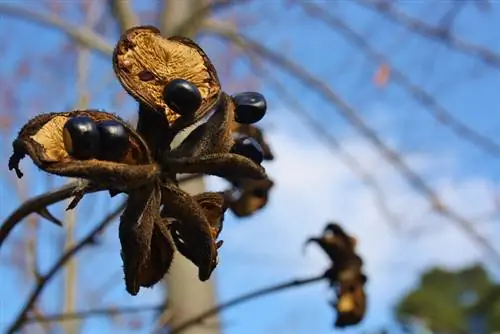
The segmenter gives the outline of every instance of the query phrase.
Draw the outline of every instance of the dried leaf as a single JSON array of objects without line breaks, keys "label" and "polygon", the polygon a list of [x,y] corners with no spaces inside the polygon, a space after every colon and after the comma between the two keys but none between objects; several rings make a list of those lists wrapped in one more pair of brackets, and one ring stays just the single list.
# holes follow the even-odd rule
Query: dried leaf
[{"label": "dried leaf", "polygon": [[389,65],[384,63],[380,65],[375,74],[373,79],[376,86],[381,87],[385,87],[387,84],[390,77],[391,70],[389,66]]},{"label": "dried leaf", "polygon": [[181,78],[189,81],[195,85],[199,90],[203,99],[202,104],[194,116],[194,122],[201,118],[215,105],[221,89],[215,68],[203,50],[193,41],[184,37],[173,37],[167,38],[162,36],[157,28],[150,26],[138,26],[128,30],[122,35],[115,48],[113,56],[113,67],[117,77],[125,90],[139,102],[146,104],[155,110],[164,113],[171,124],[179,122],[185,125],[192,123],[193,120],[184,120],[167,106],[163,98],[163,89],[171,80]]}]

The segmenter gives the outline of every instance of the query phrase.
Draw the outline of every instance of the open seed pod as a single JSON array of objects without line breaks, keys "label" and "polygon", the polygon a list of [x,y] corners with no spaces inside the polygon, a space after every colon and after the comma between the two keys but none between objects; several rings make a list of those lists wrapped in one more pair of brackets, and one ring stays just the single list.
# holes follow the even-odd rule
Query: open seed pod
[{"label": "open seed pod", "polygon": [[236,187],[236,194],[230,194],[231,199],[229,205],[229,207],[234,214],[239,217],[247,217],[261,209],[267,204],[270,190],[274,186],[274,182],[267,178],[261,180],[247,179],[242,179],[232,184]]},{"label": "open seed pod", "polygon": [[41,114],[29,121],[20,131],[13,143],[14,152],[9,161],[9,170],[14,169],[20,179],[23,175],[18,166],[20,161],[27,154],[39,168],[46,172],[61,176],[83,178],[114,190],[127,190],[148,183],[158,175],[158,168],[152,163],[149,151],[142,139],[128,124],[117,116],[100,110],[89,109],[66,112]]},{"label": "open seed pod", "polygon": [[[114,50],[113,59],[113,67],[118,80],[127,92],[139,102],[147,105],[154,110],[164,113],[170,124],[176,128],[182,128],[200,119],[212,109],[219,97],[221,87],[214,67],[206,54],[195,42],[188,38],[175,36],[168,38],[161,35],[159,30],[152,26],[137,26],[126,31],[119,40]],[[182,115],[168,106],[164,98],[167,85],[178,79],[182,79],[195,86],[201,96],[201,105],[192,113]]]}]

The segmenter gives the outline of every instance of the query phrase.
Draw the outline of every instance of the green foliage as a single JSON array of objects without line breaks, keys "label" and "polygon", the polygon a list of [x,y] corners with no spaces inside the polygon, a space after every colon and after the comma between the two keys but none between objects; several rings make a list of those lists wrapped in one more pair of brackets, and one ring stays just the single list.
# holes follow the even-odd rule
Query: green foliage
[{"label": "green foliage", "polygon": [[479,315],[485,319],[487,332],[500,330],[500,285],[496,284],[490,279],[482,266],[475,265],[459,271],[447,271],[440,268],[434,268],[424,273],[421,277],[419,286],[404,297],[396,307],[396,316],[402,321],[410,317],[416,317],[425,321],[429,329],[441,333],[468,333],[468,316]]}]

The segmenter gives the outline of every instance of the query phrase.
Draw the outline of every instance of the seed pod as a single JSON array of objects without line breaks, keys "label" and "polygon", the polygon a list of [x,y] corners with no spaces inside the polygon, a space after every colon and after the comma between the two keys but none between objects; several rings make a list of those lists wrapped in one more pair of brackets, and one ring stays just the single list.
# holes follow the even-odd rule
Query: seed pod
[{"label": "seed pod", "polygon": [[234,214],[239,217],[246,217],[251,215],[257,211],[262,209],[267,204],[270,190],[274,186],[274,182],[267,178],[261,180],[245,179],[241,179],[232,184],[237,188],[240,195],[232,200],[229,205],[229,207]]},{"label": "seed pod", "polygon": [[[188,38],[175,36],[168,38],[162,36],[157,28],[150,26],[138,26],[127,30],[120,38],[114,50],[113,57],[113,67],[118,80],[126,91],[138,101],[147,105],[154,110],[165,114],[170,124],[180,128],[202,118],[206,113],[210,111],[216,102],[221,91],[219,80],[215,69],[207,55],[195,42]],[[193,115],[183,117],[168,106],[163,97],[165,85],[175,79],[186,79],[197,87],[202,97],[201,105]]]},{"label": "seed pod", "polygon": [[[46,172],[57,175],[70,177],[85,178],[116,190],[124,190],[149,182],[158,174],[158,168],[152,163],[149,151],[142,139],[131,127],[117,116],[100,110],[77,110],[66,112],[42,114],[29,121],[20,131],[13,144],[14,153],[9,160],[9,170],[14,169],[19,177],[23,176],[18,166],[20,160],[27,154],[39,168]],[[79,160],[72,156],[67,148],[71,146],[72,152],[76,152],[75,148],[81,149],[80,144],[81,137],[74,136],[74,123],[70,122],[66,131],[66,137],[71,137],[71,144],[66,138],[66,146],[64,141],[65,125],[70,121],[74,119],[81,121],[82,117],[91,119],[98,125],[102,122],[113,121],[122,125],[128,136],[128,145],[126,154],[117,162],[104,161],[93,158],[85,160]]]}]

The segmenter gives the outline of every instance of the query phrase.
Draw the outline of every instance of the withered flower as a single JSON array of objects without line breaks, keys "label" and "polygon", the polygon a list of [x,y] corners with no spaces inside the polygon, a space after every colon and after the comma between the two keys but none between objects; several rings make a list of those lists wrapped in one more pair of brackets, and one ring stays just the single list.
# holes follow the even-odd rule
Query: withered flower
[{"label": "withered flower", "polygon": [[[99,110],[77,110],[70,112],[39,115],[23,127],[13,145],[14,153],[9,162],[9,169],[15,169],[18,177],[23,177],[17,165],[26,154],[44,171],[52,174],[87,179],[101,188],[109,190],[111,195],[123,192],[127,194],[127,205],[121,217],[119,232],[126,287],[129,294],[136,295],[141,287],[148,287],[157,283],[169,269],[176,249],[197,266],[199,279],[203,281],[208,279],[218,262],[217,250],[223,243],[217,239],[221,231],[227,204],[223,193],[209,192],[191,196],[180,188],[177,179],[178,174],[209,174],[229,179],[266,179],[267,175],[258,161],[235,149],[237,143],[233,138],[231,125],[238,109],[238,101],[222,91],[215,69],[202,49],[190,39],[181,37],[164,38],[154,26],[134,27],[125,32],[116,45],[113,58],[113,65],[117,78],[127,92],[139,102],[139,119],[136,130],[115,115]],[[255,121],[263,116],[261,103],[257,108],[262,116],[247,119]],[[86,193],[83,188],[71,207]],[[252,112],[252,108],[243,108],[244,112]],[[243,100],[243,104],[248,105],[248,100]]]},{"label": "withered flower", "polygon": [[356,239],[348,235],[338,223],[330,223],[325,228],[322,236],[318,238],[311,238],[305,243],[315,242],[324,250],[332,262],[332,266],[325,272],[325,277],[329,279],[330,284],[334,289],[337,297],[336,301],[330,303],[335,309],[337,313],[337,317],[335,323],[335,327],[345,327],[358,324],[363,318],[366,310],[366,296],[364,290],[364,285],[367,281],[367,277],[362,271],[363,260],[355,253]]}]

